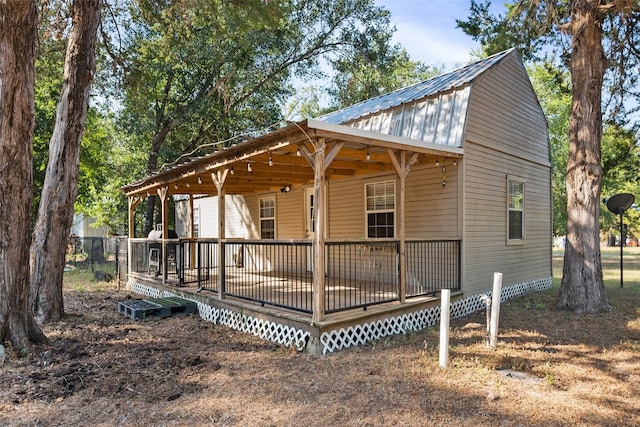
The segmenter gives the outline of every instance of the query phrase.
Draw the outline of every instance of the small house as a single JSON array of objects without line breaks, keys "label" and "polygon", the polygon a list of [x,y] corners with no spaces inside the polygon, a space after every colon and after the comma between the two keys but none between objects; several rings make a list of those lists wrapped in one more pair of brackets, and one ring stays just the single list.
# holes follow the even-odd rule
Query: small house
[{"label": "small house", "polygon": [[202,317],[279,343],[315,353],[325,353],[435,324],[439,317],[439,295],[444,288],[452,290],[452,316],[462,316],[483,308],[482,296],[491,292],[494,272],[503,273],[503,299],[550,287],[552,237],[550,152],[547,123],[517,50],[511,49],[425,81],[314,119],[303,120],[247,138],[242,142],[171,167],[122,188],[129,198],[131,231],[137,205],[152,194],[161,198],[165,224],[169,197],[174,197],[177,239],[164,234],[157,240],[130,234],[129,284],[132,290],[148,296],[176,295],[196,301]]}]

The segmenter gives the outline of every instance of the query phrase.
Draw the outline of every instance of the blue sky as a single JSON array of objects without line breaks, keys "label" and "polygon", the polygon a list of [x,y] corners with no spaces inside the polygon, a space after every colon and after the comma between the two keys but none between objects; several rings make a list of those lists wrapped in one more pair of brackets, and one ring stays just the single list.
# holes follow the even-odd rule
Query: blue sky
[{"label": "blue sky", "polygon": [[396,27],[394,41],[401,43],[408,51],[412,59],[421,61],[428,65],[438,66],[443,64],[446,69],[452,69],[459,65],[465,65],[472,58],[471,51],[479,49],[479,43],[475,42],[468,36],[456,27],[456,19],[465,20],[469,13],[470,0],[376,0],[376,4],[384,7],[391,12],[391,21]]}]

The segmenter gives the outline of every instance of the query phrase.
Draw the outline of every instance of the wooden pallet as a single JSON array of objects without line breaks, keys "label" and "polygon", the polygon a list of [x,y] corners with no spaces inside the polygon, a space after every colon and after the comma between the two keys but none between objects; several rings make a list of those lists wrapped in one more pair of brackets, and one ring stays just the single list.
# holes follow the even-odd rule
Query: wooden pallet
[{"label": "wooden pallet", "polygon": [[173,316],[179,314],[184,314],[186,315],[195,313],[197,307],[194,302],[178,297],[168,297],[164,298],[158,298],[120,302],[118,305],[118,312],[123,314],[128,317],[135,320],[143,319],[149,317],[156,317],[163,318]]}]

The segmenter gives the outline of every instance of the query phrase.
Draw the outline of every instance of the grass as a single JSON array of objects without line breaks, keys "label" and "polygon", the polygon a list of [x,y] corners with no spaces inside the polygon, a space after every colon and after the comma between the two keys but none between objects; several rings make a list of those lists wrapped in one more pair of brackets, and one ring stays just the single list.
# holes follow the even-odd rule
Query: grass
[{"label": "grass", "polygon": [[101,271],[113,273],[113,263],[101,265],[99,264],[94,265],[92,269],[88,267],[83,267],[83,264],[78,264],[80,267],[64,272],[63,285],[65,289],[80,291],[93,291],[106,290],[114,288],[114,282],[109,283],[96,280],[94,275],[94,271]]},{"label": "grass", "polygon": [[[619,286],[619,248],[602,248],[605,286],[613,311],[579,316],[555,309],[562,268],[562,251],[554,251],[552,289],[507,301],[501,306],[498,345],[494,351],[485,345],[485,312],[480,312],[451,322],[449,369],[439,368],[439,332],[437,327],[387,338],[322,357],[298,353],[219,325],[213,325],[194,316],[173,317],[162,320],[133,321],[115,312],[115,300],[126,296],[111,283],[96,282],[85,272],[65,273],[69,312],[75,314],[46,331],[58,346],[54,365],[47,367],[39,359],[16,374],[16,365],[4,373],[7,381],[0,390],[0,426],[6,412],[9,425],[148,424],[177,425],[309,425],[374,426],[383,425],[486,426],[640,426],[640,248],[624,248],[624,289]],[[78,392],[64,387],[75,378]],[[52,402],[37,396],[53,396]]]}]

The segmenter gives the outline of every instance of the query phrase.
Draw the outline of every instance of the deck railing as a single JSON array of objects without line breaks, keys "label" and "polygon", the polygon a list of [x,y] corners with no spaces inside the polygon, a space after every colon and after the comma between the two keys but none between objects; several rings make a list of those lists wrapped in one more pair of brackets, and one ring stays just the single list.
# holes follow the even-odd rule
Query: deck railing
[{"label": "deck railing", "polygon": [[[132,272],[152,276],[177,285],[196,284],[200,289],[270,305],[308,313],[312,312],[313,262],[313,242],[306,240],[250,240],[224,239],[220,247],[216,239],[184,239],[163,241],[147,239],[131,239]],[[396,240],[359,240],[355,241],[329,241],[325,243],[325,313],[361,308],[392,301],[400,300],[400,242]],[[460,260],[461,248],[459,240],[411,240],[405,242],[406,298],[428,295],[435,295],[443,289],[460,290]],[[220,258],[225,265],[219,269]],[[166,272],[162,271],[161,265],[166,265]]]},{"label": "deck railing", "polygon": [[399,299],[399,242],[384,240],[379,241],[369,240],[362,241],[334,242],[326,242],[325,312],[327,313],[377,304],[392,301]]},{"label": "deck railing", "polygon": [[448,240],[426,241],[411,240],[405,242],[406,272],[406,298],[424,295],[434,295],[444,289],[460,290],[461,276],[461,253],[459,240]]},{"label": "deck railing", "polygon": [[303,312],[312,313],[312,273],[307,270],[312,244],[308,241],[293,240],[289,241],[263,241],[227,241],[223,243],[224,258],[227,262],[222,272],[221,281],[224,294],[273,306],[289,308]]}]

